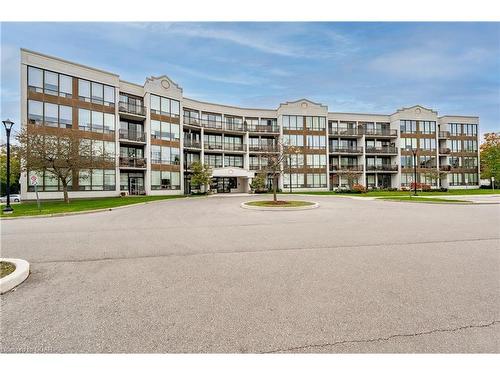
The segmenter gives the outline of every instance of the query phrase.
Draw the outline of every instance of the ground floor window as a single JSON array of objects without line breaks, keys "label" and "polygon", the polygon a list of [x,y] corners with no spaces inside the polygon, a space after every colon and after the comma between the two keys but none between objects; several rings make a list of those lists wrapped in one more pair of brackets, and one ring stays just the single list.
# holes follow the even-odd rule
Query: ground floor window
[{"label": "ground floor window", "polygon": [[452,173],[450,174],[449,175],[449,185],[454,186],[462,185],[462,174],[458,173]]},{"label": "ground floor window", "polygon": [[[78,185],[74,185],[71,176],[68,181],[68,191],[111,191],[115,190],[116,183],[115,180],[115,169],[83,169],[78,171],[77,175],[78,179]],[[35,187],[31,183],[31,176],[37,176],[37,190],[46,192],[55,191],[62,191],[63,187],[61,181],[52,173],[48,171],[29,171],[27,176],[28,184],[28,191],[32,192],[35,191]]]},{"label": "ground floor window", "polygon": [[326,174],[323,174],[315,173],[313,174],[307,174],[306,179],[306,187],[316,188],[320,188],[328,186],[327,185],[327,178]]},{"label": "ground floor window", "polygon": [[300,174],[292,173],[291,175],[287,173],[286,172],[283,176],[284,188],[290,188],[290,180],[291,182],[291,187],[294,188],[302,188],[305,186],[304,181],[304,174]]},{"label": "ground floor window", "polygon": [[180,190],[180,172],[162,171],[151,171],[151,190]]}]

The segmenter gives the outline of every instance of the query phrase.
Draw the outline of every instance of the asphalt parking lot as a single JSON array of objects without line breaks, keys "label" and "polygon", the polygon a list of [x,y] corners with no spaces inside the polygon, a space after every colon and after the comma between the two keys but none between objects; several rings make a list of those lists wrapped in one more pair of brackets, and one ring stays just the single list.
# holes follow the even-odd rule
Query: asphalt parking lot
[{"label": "asphalt parking lot", "polygon": [[62,217],[7,220],[1,222],[2,257],[24,258],[31,263],[32,274],[21,286],[1,297],[1,323],[0,348],[2,352],[157,352],[161,353],[198,352],[456,352],[500,352],[500,205],[423,204],[320,196],[304,198],[320,202],[320,208],[306,211],[278,212],[245,210],[239,206],[242,201],[263,198],[239,196],[170,200],[104,212]]}]

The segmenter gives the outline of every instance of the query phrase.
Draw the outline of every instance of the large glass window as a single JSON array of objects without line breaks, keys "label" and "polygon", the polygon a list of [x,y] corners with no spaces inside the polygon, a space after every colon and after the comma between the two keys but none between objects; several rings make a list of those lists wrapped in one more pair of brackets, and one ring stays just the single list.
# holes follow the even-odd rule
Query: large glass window
[{"label": "large glass window", "polygon": [[92,83],[92,102],[94,103],[103,104],[104,96],[103,89],[103,85],[99,83],[93,82]]},{"label": "large glass window", "polygon": [[115,130],[115,115],[113,114],[108,113],[104,113],[104,128],[103,126],[104,133],[113,133]]},{"label": "large glass window", "polygon": [[109,169],[111,170],[104,170],[104,190],[110,191],[115,190],[116,184],[116,174],[114,169]]},{"label": "large glass window", "polygon": [[90,82],[86,80],[79,79],[78,82],[78,95],[80,99],[85,101],[90,102]]},{"label": "large glass window", "polygon": [[29,89],[30,89],[37,92],[42,92],[43,88],[43,70],[36,68],[32,67],[28,67],[28,83]]},{"label": "large glass window", "polygon": [[180,106],[179,101],[175,100],[171,100],[170,107],[171,114],[175,116],[173,117],[178,117],[180,114]]},{"label": "large glass window", "polygon": [[79,108],[78,111],[78,125],[80,130],[86,131],[90,131],[91,129],[91,124],[90,111],[86,109],[83,109]]},{"label": "large glass window", "polygon": [[156,164],[160,164],[161,162],[161,147],[157,145],[151,145],[151,163]]},{"label": "large glass window", "polygon": [[42,124],[43,122],[43,103],[38,101],[30,100],[28,102],[28,122],[31,124]]},{"label": "large glass window", "polygon": [[106,105],[115,104],[115,88],[111,86],[105,85],[104,88],[104,104]]},{"label": "large glass window", "polygon": [[151,137],[155,139],[160,139],[161,137],[161,122],[157,120],[151,120]]},{"label": "large glass window", "polygon": [[161,113],[164,114],[170,114],[170,100],[166,98],[162,97],[161,98]]},{"label": "large glass window", "polygon": [[44,103],[44,121],[45,125],[53,127],[58,127],[59,118],[58,111],[58,105],[50,103]]},{"label": "large glass window", "polygon": [[59,119],[60,127],[71,128],[73,123],[72,118],[72,107],[60,105],[59,108]]},{"label": "large glass window", "polygon": [[71,97],[72,95],[73,88],[72,87],[72,77],[64,75],[60,74],[62,75],[59,75],[59,88],[60,94],[58,95],[65,97]]},{"label": "large glass window", "polygon": [[93,111],[91,112],[92,116],[92,131],[102,133],[103,131],[103,113],[101,112]]},{"label": "large glass window", "polygon": [[155,113],[160,113],[160,107],[161,109],[160,102],[160,97],[155,95],[151,95],[150,99],[151,103],[151,110]]},{"label": "large glass window", "polygon": [[400,120],[400,132],[403,133],[416,133],[416,121],[412,120]]},{"label": "large glass window", "polygon": [[58,95],[58,91],[59,86],[58,81],[58,74],[53,72],[48,71],[44,71],[44,93],[52,95]]}]

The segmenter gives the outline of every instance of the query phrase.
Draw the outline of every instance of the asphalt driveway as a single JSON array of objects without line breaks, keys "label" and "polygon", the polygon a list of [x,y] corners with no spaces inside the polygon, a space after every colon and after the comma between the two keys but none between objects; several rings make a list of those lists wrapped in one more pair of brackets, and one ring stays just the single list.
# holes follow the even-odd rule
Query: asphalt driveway
[{"label": "asphalt driveway", "polygon": [[22,219],[1,222],[1,256],[28,259],[33,273],[18,289],[1,296],[1,352],[401,352],[500,352],[500,205],[421,204],[333,197],[307,197],[321,203],[318,209],[294,212],[250,211],[238,206],[249,197],[214,197],[172,200],[125,208],[113,211],[63,217]]}]

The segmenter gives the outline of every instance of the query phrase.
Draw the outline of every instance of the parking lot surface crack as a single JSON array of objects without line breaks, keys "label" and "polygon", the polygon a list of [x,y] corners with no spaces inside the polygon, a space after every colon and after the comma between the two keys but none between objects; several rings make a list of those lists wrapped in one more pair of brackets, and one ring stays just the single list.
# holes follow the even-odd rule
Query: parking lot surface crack
[{"label": "parking lot surface crack", "polygon": [[467,325],[453,328],[444,328],[418,332],[405,334],[394,334],[389,336],[367,339],[347,340],[335,341],[330,343],[314,344],[278,349],[262,352],[264,354],[280,353],[300,350],[317,348],[317,349],[348,344],[355,344],[383,342],[398,338],[409,338],[439,333],[454,332],[476,328],[487,328],[500,323],[500,320],[494,320],[488,323]]}]

